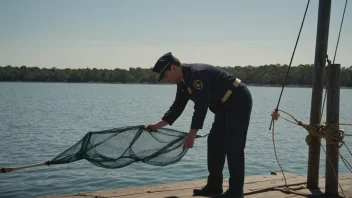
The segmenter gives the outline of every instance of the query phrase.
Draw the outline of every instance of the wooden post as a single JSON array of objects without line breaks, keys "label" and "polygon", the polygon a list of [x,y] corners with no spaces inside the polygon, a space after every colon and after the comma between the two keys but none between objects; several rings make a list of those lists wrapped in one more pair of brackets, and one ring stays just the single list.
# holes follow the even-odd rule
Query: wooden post
[{"label": "wooden post", "polygon": [[[326,61],[325,60],[327,52],[328,41],[329,31],[330,15],[331,7],[331,0],[320,0],[319,3],[318,19],[317,26],[317,32],[315,54],[314,68],[313,73],[313,79],[312,98],[311,102],[310,123],[311,125],[320,124],[321,122],[321,115],[322,97],[323,87],[324,69]],[[311,144],[309,147],[308,169],[307,180],[307,188],[314,189],[318,188],[320,152],[320,145],[321,139],[313,135]]]},{"label": "wooden post", "polygon": [[[336,124],[338,130],[339,117],[340,95],[340,76],[341,68],[340,64],[332,64],[328,69],[328,82],[327,87],[328,85],[327,102],[327,111],[326,122],[329,126],[331,124]],[[339,150],[339,143],[333,143],[327,139],[326,146],[327,155],[326,158],[326,178],[325,185],[326,195],[333,196],[338,196],[338,172]],[[327,131],[332,133],[336,133],[339,131]]]}]

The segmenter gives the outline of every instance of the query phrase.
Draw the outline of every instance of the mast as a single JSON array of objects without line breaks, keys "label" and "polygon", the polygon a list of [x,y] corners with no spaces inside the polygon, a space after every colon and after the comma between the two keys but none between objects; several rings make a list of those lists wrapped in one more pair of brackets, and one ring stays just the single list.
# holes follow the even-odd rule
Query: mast
[{"label": "mast", "polygon": [[[313,73],[313,77],[312,98],[311,102],[310,123],[312,125],[321,124],[321,116],[322,98],[324,78],[324,69],[326,61],[325,60],[327,53],[329,30],[330,17],[331,5],[331,0],[319,0],[318,20],[317,25],[317,33],[316,40],[315,57]],[[312,136],[311,143],[309,146],[309,150],[307,182],[307,188],[314,189],[318,188],[320,154],[320,148],[321,138],[316,136]]]}]

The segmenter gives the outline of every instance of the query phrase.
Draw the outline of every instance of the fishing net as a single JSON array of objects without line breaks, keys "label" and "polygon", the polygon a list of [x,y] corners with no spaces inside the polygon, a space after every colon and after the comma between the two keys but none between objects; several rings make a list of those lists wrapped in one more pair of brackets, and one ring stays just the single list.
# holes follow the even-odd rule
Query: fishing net
[{"label": "fishing net", "polygon": [[[116,128],[102,131],[91,132],[87,133],[84,137],[75,144],[51,160],[43,163],[24,167],[10,168],[2,168],[0,172],[9,172],[20,169],[36,166],[45,165],[64,164],[73,162],[84,159],[97,166],[105,168],[120,168],[136,162],[141,162],[152,165],[159,166],[166,166],[178,162],[186,153],[188,149],[183,147],[183,143],[184,139],[187,135],[187,133],[171,129],[163,128],[156,131],[152,131],[144,128],[145,127],[140,125],[138,126],[133,126],[120,128]],[[196,136],[197,138],[202,136]]]}]

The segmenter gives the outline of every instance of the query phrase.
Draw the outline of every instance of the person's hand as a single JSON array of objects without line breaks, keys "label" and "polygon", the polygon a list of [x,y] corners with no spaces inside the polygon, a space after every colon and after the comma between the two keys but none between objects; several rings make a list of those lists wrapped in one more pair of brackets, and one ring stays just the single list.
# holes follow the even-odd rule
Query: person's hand
[{"label": "person's hand", "polygon": [[149,124],[145,126],[145,129],[153,131],[156,131],[158,128],[157,124]]},{"label": "person's hand", "polygon": [[195,136],[192,134],[188,134],[184,141],[184,148],[193,148],[194,142],[195,140]]},{"label": "person's hand", "polygon": [[151,131],[155,131],[167,125],[168,123],[166,121],[160,120],[159,122],[151,124],[146,125],[144,128]]}]

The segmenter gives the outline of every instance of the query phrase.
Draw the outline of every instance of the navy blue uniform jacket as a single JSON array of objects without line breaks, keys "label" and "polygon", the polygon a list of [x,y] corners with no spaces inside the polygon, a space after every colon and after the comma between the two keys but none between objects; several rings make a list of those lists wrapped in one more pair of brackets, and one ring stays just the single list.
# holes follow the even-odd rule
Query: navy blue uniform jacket
[{"label": "navy blue uniform jacket", "polygon": [[174,122],[182,113],[189,100],[192,100],[194,103],[194,111],[191,124],[191,129],[202,129],[209,105],[215,105],[220,103],[221,99],[225,94],[227,90],[231,87],[235,79],[234,76],[214,66],[205,64],[182,64],[183,80],[177,84],[177,90],[175,99],[173,103],[169,109],[165,114],[162,119],[170,125],[172,125]]}]

